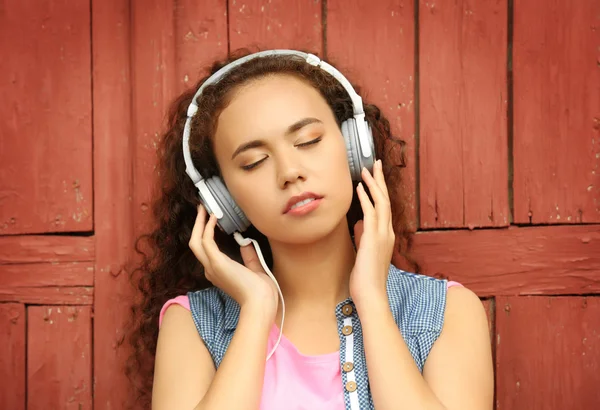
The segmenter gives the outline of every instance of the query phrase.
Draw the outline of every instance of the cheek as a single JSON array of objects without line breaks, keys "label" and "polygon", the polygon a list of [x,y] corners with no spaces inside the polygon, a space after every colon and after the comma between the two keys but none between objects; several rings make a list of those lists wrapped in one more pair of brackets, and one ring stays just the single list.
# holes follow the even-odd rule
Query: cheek
[{"label": "cheek", "polygon": [[255,183],[244,178],[244,181],[232,182],[228,186],[232,196],[237,204],[253,224],[260,224],[260,217],[264,218],[271,213],[264,211],[270,210],[275,206],[272,203],[273,193],[268,191],[266,184]]},{"label": "cheek", "polygon": [[329,154],[320,162],[328,169],[324,174],[329,175],[334,182],[345,188],[352,185],[351,175],[348,160],[347,150],[342,136],[340,135],[338,141],[337,139],[335,145],[329,152]]}]

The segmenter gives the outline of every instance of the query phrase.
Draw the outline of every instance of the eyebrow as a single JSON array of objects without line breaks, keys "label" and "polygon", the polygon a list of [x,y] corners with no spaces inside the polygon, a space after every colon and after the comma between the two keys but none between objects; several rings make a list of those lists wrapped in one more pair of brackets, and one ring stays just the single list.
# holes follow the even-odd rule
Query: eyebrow
[{"label": "eyebrow", "polygon": [[[322,121],[316,118],[311,117],[307,117],[300,120],[289,126],[285,132],[285,136],[288,136],[298,131],[304,127],[311,124],[316,123],[322,124]],[[240,145],[237,149],[236,149],[231,158],[232,160],[241,153],[250,149],[262,147],[266,145],[263,140],[253,140]]]}]

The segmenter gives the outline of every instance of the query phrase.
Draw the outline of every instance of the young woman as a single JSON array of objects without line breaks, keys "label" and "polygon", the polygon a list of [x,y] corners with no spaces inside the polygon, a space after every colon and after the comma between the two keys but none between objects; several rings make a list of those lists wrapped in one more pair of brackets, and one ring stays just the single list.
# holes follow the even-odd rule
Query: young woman
[{"label": "young woman", "polygon": [[477,295],[458,284],[406,272],[390,264],[394,250],[407,257],[409,235],[405,225],[399,185],[401,168],[388,162],[386,146],[393,142],[389,124],[376,106],[365,104],[338,71],[314,56],[292,51],[267,51],[213,66],[212,75],[175,101],[160,151],[160,192],[154,207],[157,227],[148,238],[150,247],[139,270],[143,301],[134,312],[139,321],[133,338],[140,375],[154,367],[152,409],[379,409],[491,409],[493,405],[493,371],[486,315]]}]

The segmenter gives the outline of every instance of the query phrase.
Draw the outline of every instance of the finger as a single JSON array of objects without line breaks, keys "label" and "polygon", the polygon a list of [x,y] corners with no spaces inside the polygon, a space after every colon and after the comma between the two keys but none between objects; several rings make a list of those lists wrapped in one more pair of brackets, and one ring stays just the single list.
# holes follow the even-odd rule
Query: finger
[{"label": "finger", "polygon": [[[385,202],[387,199],[380,187],[378,182],[368,170],[367,168],[363,168],[363,180],[369,189],[369,191],[375,202],[375,205],[377,205],[377,202]],[[376,165],[374,170],[376,173],[377,167]]]},{"label": "finger", "polygon": [[364,232],[364,224],[363,220],[359,220],[354,226],[354,237],[355,247],[358,249],[360,246],[360,241],[362,236]]},{"label": "finger", "polygon": [[[390,224],[391,218],[391,208],[388,196],[381,189],[378,183],[373,176],[369,173],[366,167],[363,171],[363,178],[368,187],[374,202],[374,206],[377,220],[377,228],[379,232],[386,232]],[[377,173],[379,172],[377,168],[381,166],[376,163],[374,171]]]},{"label": "finger", "polygon": [[199,205],[197,209],[197,216],[195,222],[194,229],[193,227],[194,233],[196,233],[200,238],[203,236],[204,228],[206,224],[206,217],[207,213],[205,209],[202,205]]},{"label": "finger", "polygon": [[371,201],[366,193],[363,184],[359,183],[357,188],[357,192],[360,203],[363,211],[364,219],[365,229],[371,229],[377,226],[372,226],[375,222],[375,210]]},{"label": "finger", "polygon": [[265,273],[265,271],[261,264],[257,253],[253,245],[245,246],[240,248],[241,255],[245,266],[249,269],[255,272],[260,272]]},{"label": "finger", "polygon": [[219,264],[223,263],[223,255],[220,251],[214,239],[214,230],[217,223],[217,219],[215,215],[211,214],[207,223],[204,230],[202,240],[202,246],[209,262],[213,268],[216,268]]},{"label": "finger", "polygon": [[204,208],[200,205],[198,208],[198,212],[189,242],[189,246],[192,251],[197,258],[205,268],[206,271],[209,267],[208,261],[202,245],[202,239],[205,228],[206,220],[206,212]]},{"label": "finger", "polygon": [[374,173],[374,177],[378,184],[378,185],[388,200],[389,202],[389,194],[383,171],[382,163],[381,160],[377,160],[375,164],[376,169]]},{"label": "finger", "polygon": [[377,160],[376,165],[377,170],[375,173],[375,180],[377,181],[380,188],[386,199],[387,205],[389,209],[387,213],[388,217],[386,218],[388,222],[382,220],[382,227],[387,226],[389,230],[393,231],[392,220],[391,203],[383,169],[381,160]]}]

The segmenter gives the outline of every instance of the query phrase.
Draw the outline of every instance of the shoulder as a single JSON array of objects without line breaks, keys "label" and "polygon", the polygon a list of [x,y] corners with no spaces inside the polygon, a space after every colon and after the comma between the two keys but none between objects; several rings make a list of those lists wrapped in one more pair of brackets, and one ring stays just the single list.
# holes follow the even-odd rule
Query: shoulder
[{"label": "shoulder", "polygon": [[447,281],[424,275],[404,271],[392,265],[390,265],[388,276],[388,291],[391,290],[398,293],[402,296],[407,296],[416,295],[420,292],[426,292],[435,291],[439,289],[445,289],[447,285]]},{"label": "shoulder", "polygon": [[438,279],[428,276],[403,271],[390,264],[387,286],[388,297],[394,318],[404,334],[413,334],[428,331],[440,332],[443,325],[447,291],[447,281]]},{"label": "shoulder", "polygon": [[451,287],[447,293],[447,299],[445,311],[446,320],[445,321],[444,332],[447,328],[456,327],[455,322],[458,324],[472,324],[479,327],[487,328],[487,316],[483,304],[477,295],[472,291],[464,287]]},{"label": "shoulder", "polygon": [[190,304],[190,310],[199,310],[210,315],[221,315],[230,303],[230,297],[217,287],[210,287],[205,289],[190,292],[187,294]]},{"label": "shoulder", "polygon": [[240,308],[238,304],[228,295],[216,286],[205,289],[188,293],[191,314],[198,331],[206,342],[209,343],[223,331],[235,329],[239,318]]},{"label": "shoulder", "polygon": [[469,408],[489,408],[493,400],[493,367],[492,350],[489,327],[485,310],[481,301],[475,293],[465,287],[453,287],[448,290],[444,324],[441,333],[432,348],[424,367],[423,374],[426,380],[439,399],[448,404],[456,404],[461,403],[462,408],[469,402]]},{"label": "shoulder", "polygon": [[[215,366],[209,350],[199,335],[189,310],[183,304],[171,304],[170,308],[165,311],[158,337],[155,354],[152,399],[153,408],[180,408],[192,406],[200,400],[214,376]],[[173,395],[173,390],[186,393]]]},{"label": "shoulder", "polygon": [[173,357],[177,355],[177,352],[189,351],[191,347],[195,349],[202,344],[201,339],[198,334],[197,330],[189,310],[180,304],[171,304],[165,311],[162,319],[159,331],[157,345],[157,356],[164,357],[164,356]]}]

